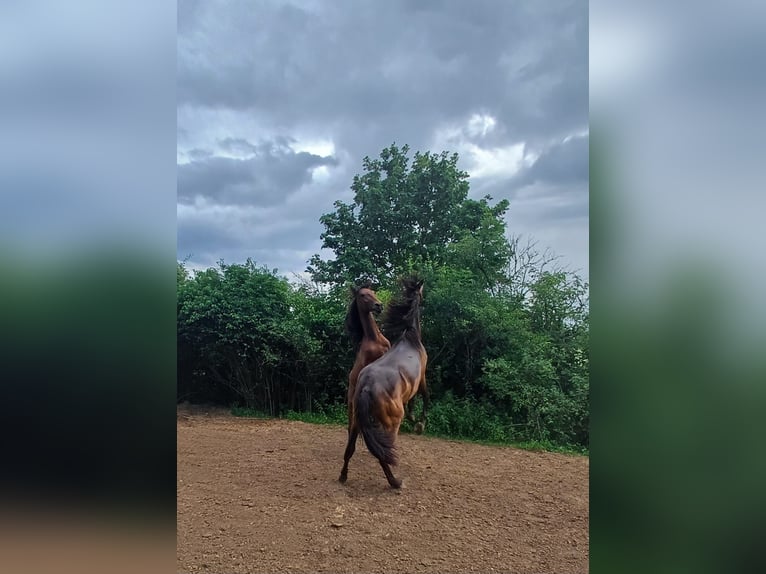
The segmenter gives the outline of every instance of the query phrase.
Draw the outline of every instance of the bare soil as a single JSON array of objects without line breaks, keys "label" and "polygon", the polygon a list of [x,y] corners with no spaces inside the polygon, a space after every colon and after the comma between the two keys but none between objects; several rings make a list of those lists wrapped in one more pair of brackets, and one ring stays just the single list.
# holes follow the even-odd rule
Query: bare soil
[{"label": "bare soil", "polygon": [[177,571],[227,573],[264,572],[392,572],[445,573],[456,572],[583,573],[588,571],[588,484],[589,462],[588,457],[531,452],[509,447],[496,447],[403,434],[399,436],[400,463],[393,473],[404,481],[401,490],[391,490],[376,459],[368,452],[361,438],[350,464],[347,484],[337,482],[347,435],[344,427],[308,424],[290,421],[236,418],[222,411],[179,410],[177,426]]}]

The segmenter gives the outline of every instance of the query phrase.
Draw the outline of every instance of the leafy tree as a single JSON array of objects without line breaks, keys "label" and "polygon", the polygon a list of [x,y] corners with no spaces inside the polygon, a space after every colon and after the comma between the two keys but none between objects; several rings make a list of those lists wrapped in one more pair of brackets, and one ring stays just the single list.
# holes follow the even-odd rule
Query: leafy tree
[{"label": "leafy tree", "polygon": [[221,397],[221,388],[249,407],[258,407],[278,415],[284,402],[296,404],[299,387],[307,381],[308,360],[313,350],[312,342],[305,329],[296,319],[291,309],[291,288],[287,281],[248,260],[244,265],[223,265],[196,274],[192,280],[180,280],[178,301],[178,333],[179,363],[184,366],[184,374],[195,378],[214,382],[219,389],[217,395]]},{"label": "leafy tree", "polygon": [[292,292],[292,307],[296,320],[306,332],[310,339],[310,347],[307,357],[307,409],[311,410],[316,406],[327,406],[344,402],[348,371],[354,360],[353,347],[345,334],[344,323],[348,299],[338,290],[323,292],[306,285],[301,285]]},{"label": "leafy tree", "polygon": [[351,204],[335,201],[335,211],[319,218],[326,230],[321,235],[323,247],[334,251],[335,259],[323,260],[316,254],[310,259],[308,270],[316,282],[336,285],[368,277],[383,286],[391,286],[396,276],[415,267],[450,265],[470,269],[484,278],[485,284],[490,285],[503,270],[508,251],[503,217],[509,205],[506,199],[491,207],[489,196],[477,201],[468,198],[468,174],[457,167],[458,155],[445,152],[438,154],[416,152],[411,163],[408,157],[409,147],[392,145],[381,152],[379,159],[363,158],[363,175],[355,175],[351,188],[355,195]]},{"label": "leafy tree", "polygon": [[[588,446],[588,399],[588,320],[585,296],[587,286],[576,277],[572,278],[561,272],[543,273],[530,287],[532,295],[513,331],[513,338],[505,341],[496,357],[487,357],[478,384],[500,411],[511,414],[514,423],[524,427],[523,438],[564,444]],[[500,331],[507,331],[509,326],[499,326]]]}]

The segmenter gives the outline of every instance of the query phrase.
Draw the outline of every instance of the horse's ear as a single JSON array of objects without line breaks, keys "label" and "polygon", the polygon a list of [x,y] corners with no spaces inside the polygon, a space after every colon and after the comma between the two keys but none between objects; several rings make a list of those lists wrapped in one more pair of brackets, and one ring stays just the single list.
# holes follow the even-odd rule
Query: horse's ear
[{"label": "horse's ear", "polygon": [[355,297],[359,291],[359,289],[358,287],[354,285],[350,285],[349,289],[352,296],[353,297]]}]

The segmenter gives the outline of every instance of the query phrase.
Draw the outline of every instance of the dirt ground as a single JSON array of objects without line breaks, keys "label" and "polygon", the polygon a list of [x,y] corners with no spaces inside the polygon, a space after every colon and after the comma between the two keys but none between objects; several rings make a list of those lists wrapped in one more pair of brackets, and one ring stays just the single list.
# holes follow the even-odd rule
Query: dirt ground
[{"label": "dirt ground", "polygon": [[460,572],[579,573],[588,571],[588,485],[589,459],[585,457],[530,452],[508,447],[492,447],[415,435],[399,435],[400,463],[393,473],[404,481],[400,491],[390,489],[380,467],[360,437],[345,486],[337,481],[346,440],[346,428],[287,421],[237,418],[220,411],[179,411],[177,426],[177,571],[228,573],[263,572],[392,572]]}]

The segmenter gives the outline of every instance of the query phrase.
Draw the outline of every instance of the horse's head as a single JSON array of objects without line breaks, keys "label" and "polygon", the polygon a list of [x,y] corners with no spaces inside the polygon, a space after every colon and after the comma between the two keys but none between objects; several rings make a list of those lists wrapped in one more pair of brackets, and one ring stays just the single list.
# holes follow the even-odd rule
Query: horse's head
[{"label": "horse's head", "polygon": [[374,292],[370,287],[353,287],[353,294],[360,312],[365,313],[371,312],[377,314],[379,314],[383,309],[383,305]]},{"label": "horse's head", "polygon": [[405,295],[408,299],[416,298],[419,304],[423,302],[423,292],[424,280],[413,277],[405,279],[402,282],[404,287]]}]

